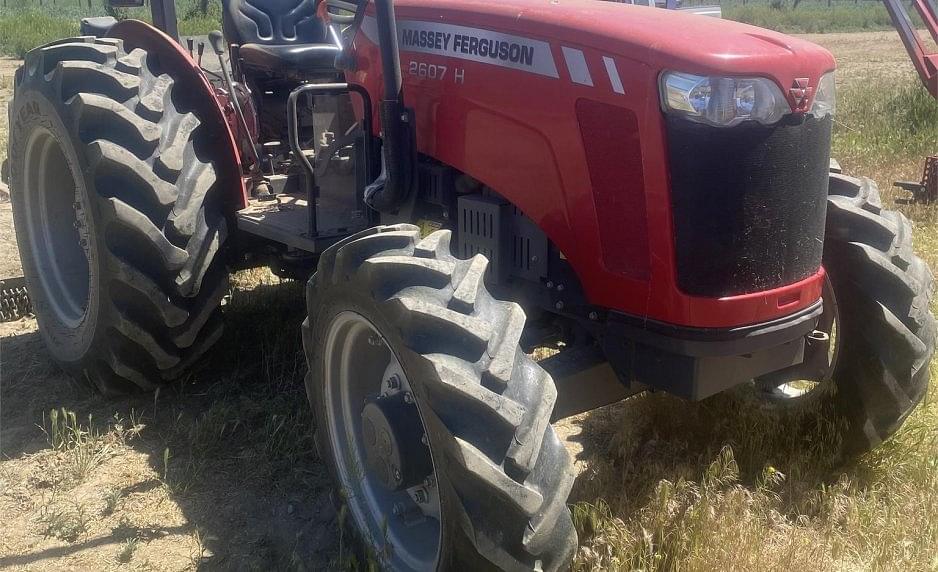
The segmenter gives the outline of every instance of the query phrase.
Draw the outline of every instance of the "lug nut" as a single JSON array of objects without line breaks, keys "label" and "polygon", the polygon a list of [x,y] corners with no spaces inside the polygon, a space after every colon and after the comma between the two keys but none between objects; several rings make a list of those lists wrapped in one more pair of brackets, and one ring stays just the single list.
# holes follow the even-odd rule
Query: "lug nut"
[{"label": "lug nut", "polygon": [[427,493],[428,492],[421,488],[414,491],[414,497],[417,503],[422,504],[427,503],[429,499]]},{"label": "lug nut", "polygon": [[398,516],[402,516],[405,512],[405,508],[403,504],[403,503],[398,502],[393,505],[392,511],[394,515]]},{"label": "lug nut", "polygon": [[546,284],[546,286],[548,289],[552,289],[554,287],[554,283],[552,281],[548,281]]},{"label": "lug nut", "polygon": [[405,392],[403,398],[405,403],[409,404],[413,404],[414,402],[414,398],[411,392]]},{"label": "lug nut", "polygon": [[588,317],[590,320],[594,321],[598,319],[598,313],[594,311],[590,311],[592,312],[589,312]]},{"label": "lug nut", "polygon": [[398,389],[401,385],[399,376],[393,375],[386,382],[390,389]]},{"label": "lug nut", "polygon": [[563,301],[558,301],[557,303],[556,301],[555,308],[558,310],[563,310],[565,306],[565,305]]},{"label": "lug nut", "polygon": [[564,284],[558,284],[557,287],[557,291],[560,292],[564,291],[565,289],[565,288]]}]

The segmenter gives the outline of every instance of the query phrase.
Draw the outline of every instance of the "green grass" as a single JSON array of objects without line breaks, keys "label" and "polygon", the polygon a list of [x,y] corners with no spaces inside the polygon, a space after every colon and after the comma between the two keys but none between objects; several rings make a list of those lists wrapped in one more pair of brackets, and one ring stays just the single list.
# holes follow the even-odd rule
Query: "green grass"
[{"label": "green grass", "polygon": [[[825,1],[806,0],[793,9],[790,0],[755,0],[745,3],[738,1],[702,0],[694,3],[721,3],[724,18],[790,33],[838,32],[881,30],[892,29],[891,21],[883,5],[878,1],[864,0],[858,2],[838,0],[829,5]],[[92,0],[90,8],[87,0],[6,0],[7,5],[0,4],[0,53],[20,57],[28,50],[56,39],[76,35],[80,17],[106,15],[105,0]],[[200,14],[197,0],[178,0],[177,6],[180,33],[184,35],[199,35],[220,28],[220,0],[211,0],[207,14]],[[123,16],[148,20],[150,14],[145,8],[121,11]],[[913,21],[919,22],[917,15],[913,15]]]},{"label": "green grass", "polygon": [[79,21],[75,19],[68,19],[36,11],[25,11],[17,14],[6,14],[0,15],[0,53],[22,58],[25,53],[31,49],[57,39],[79,35]]},{"label": "green grass", "polygon": [[[911,74],[907,81],[883,89],[872,90],[861,86],[851,87],[839,98],[832,154],[844,161],[863,166],[875,179],[877,174],[901,161],[909,159],[920,161],[923,156],[934,154],[938,145],[938,103]],[[879,183],[890,183],[887,178]]]},{"label": "green grass", "polygon": [[[106,0],[94,0],[89,8],[87,0],[58,0],[53,4],[52,0],[7,0],[8,6],[0,5],[0,54],[21,57],[29,50],[57,39],[79,35],[79,22],[82,17],[107,15]],[[208,12],[204,15],[199,11],[195,0],[178,0],[177,7],[180,34],[185,35],[202,35],[221,27],[220,0],[212,0]],[[149,20],[150,16],[148,9],[119,10],[118,16]]]},{"label": "green grass", "polygon": [[[780,3],[772,2],[751,2],[744,4],[737,2],[721,2],[724,18],[788,33],[816,33],[891,30],[893,26],[885,7],[879,2],[864,0],[860,2],[837,2],[828,7],[826,2],[818,2],[807,0],[794,9],[789,2]],[[917,15],[912,20],[919,23]]]}]

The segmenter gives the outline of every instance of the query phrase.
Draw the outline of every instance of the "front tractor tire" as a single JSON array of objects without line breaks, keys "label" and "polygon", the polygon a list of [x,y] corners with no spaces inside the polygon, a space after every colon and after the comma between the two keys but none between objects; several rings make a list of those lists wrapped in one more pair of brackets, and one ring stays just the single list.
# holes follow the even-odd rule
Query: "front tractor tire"
[{"label": "front tractor tire", "polygon": [[187,102],[194,96],[176,88],[172,70],[160,69],[158,61],[139,48],[126,53],[120,40],[83,38],[62,41],[30,51],[16,76],[9,147],[14,219],[21,259],[42,336],[53,358],[74,376],[89,382],[109,394],[151,389],[179,376],[220,337],[221,325],[217,310],[227,289],[227,272],[219,255],[226,236],[226,223],[217,200],[214,143]]},{"label": "front tractor tire", "polygon": [[309,317],[304,324],[304,340],[309,366],[307,389],[316,420],[316,439],[321,458],[330,466],[364,551],[384,568],[396,570],[559,570],[570,565],[577,542],[566,500],[575,478],[570,457],[549,423],[557,391],[550,376],[518,348],[526,317],[518,304],[494,300],[483,284],[487,259],[457,260],[450,252],[450,231],[438,231],[421,240],[417,226],[400,225],[367,230],[340,242],[324,253],[307,291]]},{"label": "front tractor tire", "polygon": [[[791,391],[789,384],[770,374],[755,384],[766,402],[776,408],[812,415],[830,411],[838,421],[838,437],[841,453],[850,456],[869,451],[893,435],[927,392],[930,362],[935,350],[936,321],[930,310],[934,278],[926,263],[913,253],[911,222],[901,213],[883,208],[878,190],[873,181],[832,173],[830,177],[827,220],[823,262],[829,276],[824,295],[825,310],[818,327],[829,335],[832,347],[822,346],[829,358],[828,365],[819,377],[811,380],[817,386],[809,391]],[[805,361],[810,361],[811,344],[809,339]]]}]

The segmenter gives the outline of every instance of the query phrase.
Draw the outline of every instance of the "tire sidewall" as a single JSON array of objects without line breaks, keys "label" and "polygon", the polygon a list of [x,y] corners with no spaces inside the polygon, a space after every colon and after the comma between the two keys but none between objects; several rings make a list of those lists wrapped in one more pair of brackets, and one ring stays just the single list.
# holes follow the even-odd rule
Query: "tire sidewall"
[{"label": "tire sidewall", "polygon": [[[17,90],[10,111],[11,121],[9,143],[11,190],[14,223],[21,261],[41,334],[53,358],[67,368],[77,367],[96,343],[104,293],[103,264],[104,238],[98,230],[101,220],[83,144],[65,121],[72,122],[67,106],[60,101],[51,84],[40,76],[27,76]],[[39,198],[35,196],[27,196],[27,150],[30,140],[39,129],[47,130],[60,146],[71,170],[84,211],[89,240],[89,248],[87,254],[90,279],[87,310],[78,327],[72,328],[61,322],[50,308],[49,295],[43,283],[38,262],[33,251],[32,226],[29,213]]]},{"label": "tire sidewall", "polygon": [[[449,570],[470,561],[466,557],[478,559],[474,549],[468,546],[458,525],[457,516],[461,511],[456,494],[447,475],[447,460],[443,451],[448,447],[446,431],[442,423],[427,406],[427,391],[425,381],[432,366],[428,361],[407,348],[386,309],[387,303],[379,304],[374,299],[355,290],[350,282],[340,286],[328,287],[317,291],[315,302],[310,304],[310,335],[307,344],[307,355],[312,356],[307,388],[316,424],[316,443],[321,458],[326,461],[336,483],[342,483],[332,448],[324,388],[325,378],[325,364],[324,353],[326,338],[334,319],[342,312],[351,311],[362,315],[376,327],[403,368],[415,397],[428,438],[440,497],[441,513],[441,534],[438,570]],[[355,527],[353,532],[360,543],[365,543]],[[343,501],[340,493],[335,500],[340,506]],[[368,550],[375,551],[377,547],[367,546]]]}]

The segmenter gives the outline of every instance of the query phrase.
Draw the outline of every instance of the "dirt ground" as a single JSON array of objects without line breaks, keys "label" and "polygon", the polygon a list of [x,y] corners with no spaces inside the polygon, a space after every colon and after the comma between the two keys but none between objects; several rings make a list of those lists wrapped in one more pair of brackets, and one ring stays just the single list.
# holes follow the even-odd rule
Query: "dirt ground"
[{"label": "dirt ground", "polygon": [[[154,395],[105,401],[70,380],[51,363],[32,318],[0,324],[0,569],[54,570],[323,569],[340,560],[345,550],[328,478],[312,447],[302,379],[304,368],[298,332],[302,309],[301,289],[259,271],[239,274],[227,310],[230,325],[219,347],[191,377]],[[834,52],[840,65],[839,77],[859,81],[914,73],[894,32],[809,36]],[[565,421],[557,428],[578,460],[578,471],[589,471],[589,450],[607,437],[590,418],[607,414],[601,411]],[[9,202],[0,202],[0,278],[20,275]],[[10,97],[15,61],[0,58],[0,110]],[[6,112],[0,114],[0,161],[5,154]],[[60,407],[76,413],[74,422],[51,417]]]},{"label": "dirt ground", "polygon": [[912,64],[902,46],[897,33],[889,31],[878,32],[815,34],[798,35],[823,46],[832,52],[835,57],[837,65],[836,77],[839,85],[849,82],[854,84],[871,80],[882,81],[888,79],[907,79],[915,76]]}]

